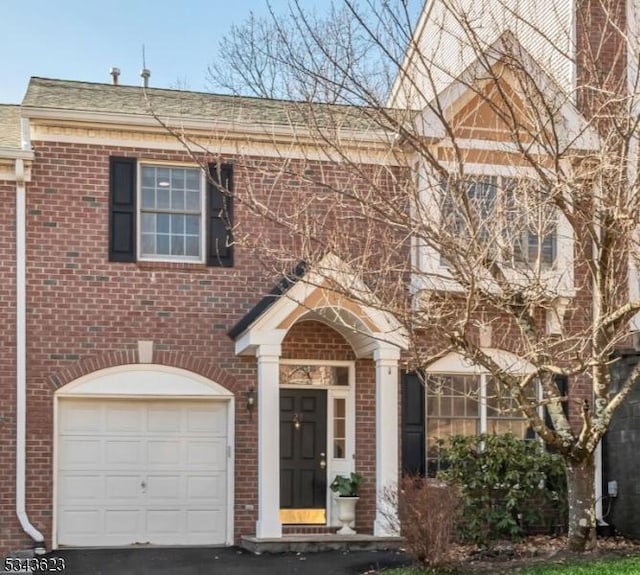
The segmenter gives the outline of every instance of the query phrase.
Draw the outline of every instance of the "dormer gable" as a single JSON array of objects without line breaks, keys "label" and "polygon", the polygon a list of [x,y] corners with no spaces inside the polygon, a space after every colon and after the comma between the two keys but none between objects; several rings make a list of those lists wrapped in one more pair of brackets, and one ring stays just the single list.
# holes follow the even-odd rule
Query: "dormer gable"
[{"label": "dormer gable", "polygon": [[510,32],[506,32],[484,53],[480,55],[451,83],[427,103],[420,114],[417,127],[422,136],[435,143],[451,140],[494,142],[515,145],[514,152],[520,146],[537,146],[540,153],[559,155],[569,150],[578,151],[596,150],[598,146],[598,135],[577,109],[570,98],[537,63]]}]

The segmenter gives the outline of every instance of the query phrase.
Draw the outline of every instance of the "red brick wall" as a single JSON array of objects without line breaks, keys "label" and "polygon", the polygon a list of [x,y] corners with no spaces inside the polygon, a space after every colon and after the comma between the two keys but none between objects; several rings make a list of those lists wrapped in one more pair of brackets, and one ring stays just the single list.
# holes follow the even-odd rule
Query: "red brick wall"
[{"label": "red brick wall", "polygon": [[[190,161],[185,154],[142,149],[126,149],[34,141],[33,181],[27,187],[27,246],[28,422],[27,505],[31,521],[50,541],[52,520],[53,391],[62,385],[95,369],[137,361],[137,341],[154,341],[154,361],[193,370],[219,382],[241,397],[257,382],[254,358],[236,357],[227,332],[270,289],[277,278],[278,260],[267,264],[262,250],[236,246],[234,268],[220,268],[189,264],[139,263],[108,263],[108,187],[109,155],[138,157],[147,160]],[[257,415],[249,417],[240,398],[237,404],[236,432],[235,535],[254,533],[257,516]],[[0,410],[1,462],[7,487],[0,490],[0,550],[30,546],[14,517],[13,449],[4,449],[14,441],[13,408],[9,401]],[[323,325],[306,322],[294,326],[285,343],[285,357],[353,359],[353,351],[340,335]],[[4,360],[0,380],[5,398],[13,400],[14,331],[5,329],[0,353]],[[0,188],[2,205],[0,249],[12,255],[14,249],[12,189]],[[238,163],[235,174],[235,188],[272,193],[268,172],[251,171]],[[235,218],[249,229],[257,228],[285,248],[290,235],[265,225],[240,202],[235,205]],[[13,258],[2,257],[6,279],[0,287],[0,298],[8,303],[0,311],[4,325],[13,326]],[[280,190],[283,198],[297,198],[295,182],[289,182]],[[364,451],[358,455],[364,466],[372,465]],[[340,178],[339,170],[323,168],[331,177]],[[374,431],[365,427],[359,433],[363,438]],[[363,390],[371,383],[362,381]]]},{"label": "red brick wall", "polygon": [[340,360],[355,361],[355,355],[351,346],[339,333],[327,325],[318,321],[300,321],[292,326],[283,340],[282,349],[282,359]]},{"label": "red brick wall", "polygon": [[578,104],[582,113],[591,118],[595,109],[603,116],[607,110],[613,111],[611,94],[624,93],[626,89],[627,67],[626,44],[626,12],[627,0],[577,0],[576,9],[576,41]]},{"label": "red brick wall", "polygon": [[[252,240],[236,247],[234,268],[218,268],[195,264],[108,263],[108,172],[110,155],[123,155],[151,160],[190,161],[186,154],[145,149],[118,149],[95,145],[36,142],[33,182],[28,185],[27,209],[28,231],[27,301],[28,359],[28,509],[32,522],[50,538],[52,494],[52,397],[56,388],[85,373],[107,366],[135,362],[138,340],[154,340],[156,362],[187,368],[217,380],[241,398],[256,382],[255,359],[236,357],[226,332],[270,289],[282,267],[281,259],[264,257],[276,248],[282,256],[295,243],[289,230],[267,225],[241,202],[235,204],[235,219],[243,225],[237,232],[256,231]],[[358,529],[370,531],[375,511],[375,374],[372,360],[357,360],[356,466],[365,478],[358,510]],[[257,416],[249,417],[239,400],[237,407],[236,431],[236,535],[253,533],[257,514]],[[237,163],[234,188],[255,193],[285,212],[319,190],[292,177],[273,177],[271,162],[258,169],[259,161]],[[303,321],[292,328],[283,345],[283,358],[354,359],[353,349],[338,333],[320,322]],[[0,247],[5,280],[0,287],[0,298],[8,303],[0,311],[4,325],[15,325],[12,298],[14,236],[13,187],[0,187],[2,206]],[[13,408],[8,400],[0,409],[0,462],[9,487],[0,491],[1,517],[14,517],[13,450],[3,448],[13,442]],[[332,247],[365,252],[354,238],[351,221],[338,210],[320,225],[313,216],[308,224],[321,234],[343,228],[345,233],[335,233]],[[15,345],[13,329],[4,330],[1,351],[5,368],[0,374],[3,397],[11,398],[15,387],[14,361]],[[349,183],[348,171],[330,164],[292,162],[288,169],[293,173],[314,170],[336,183]],[[0,550],[29,544],[14,518],[0,523]],[[321,215],[322,203],[311,205],[312,214]],[[378,254],[378,266],[386,266],[389,260]],[[386,249],[398,251],[396,242],[388,242]],[[288,267],[298,258],[289,256]]]}]

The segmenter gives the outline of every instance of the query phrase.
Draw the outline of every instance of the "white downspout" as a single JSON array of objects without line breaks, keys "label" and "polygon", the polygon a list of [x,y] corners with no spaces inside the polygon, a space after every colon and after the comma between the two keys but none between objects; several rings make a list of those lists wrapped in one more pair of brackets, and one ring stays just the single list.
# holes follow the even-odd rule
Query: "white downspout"
[{"label": "white downspout", "polygon": [[[22,528],[33,540],[36,554],[45,553],[44,536],[33,525],[28,518],[26,510],[26,196],[24,159],[15,159],[16,185],[16,317],[16,513]],[[29,143],[23,140],[23,148]]]}]

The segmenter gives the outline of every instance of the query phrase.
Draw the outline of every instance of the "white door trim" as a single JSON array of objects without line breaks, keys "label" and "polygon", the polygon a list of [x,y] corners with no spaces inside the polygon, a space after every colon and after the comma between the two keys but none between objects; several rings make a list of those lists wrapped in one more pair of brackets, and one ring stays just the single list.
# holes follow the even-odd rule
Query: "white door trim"
[{"label": "white door trim", "polygon": [[[227,510],[226,514],[227,532],[226,546],[234,545],[235,473],[235,397],[230,391],[213,381],[187,370],[154,364],[130,364],[96,371],[74,380],[54,393],[53,416],[53,431],[54,435],[52,461],[53,508],[52,513],[52,549],[58,549],[57,517],[58,501],[58,465],[59,401],[68,398],[140,399],[191,400],[198,398],[208,401],[223,401],[227,403]],[[138,385],[133,378],[124,390],[121,379],[128,374],[144,375]],[[149,386],[149,377],[152,371],[162,379],[163,383],[155,388]],[[176,384],[179,377],[185,386]],[[174,375],[173,385],[169,378]]]},{"label": "white door trim", "polygon": [[[327,526],[339,526],[336,513],[333,494],[329,486],[336,474],[343,474],[347,475],[355,470],[356,445],[355,428],[356,411],[355,406],[355,394],[356,380],[355,361],[349,360],[316,360],[294,359],[281,359],[280,365],[338,366],[349,367],[349,386],[313,386],[298,384],[280,384],[278,388],[291,389],[315,389],[327,391],[327,435],[326,439],[327,453],[327,483],[326,498]],[[337,397],[346,398],[346,444],[344,460],[336,461],[333,457],[333,400]]]}]

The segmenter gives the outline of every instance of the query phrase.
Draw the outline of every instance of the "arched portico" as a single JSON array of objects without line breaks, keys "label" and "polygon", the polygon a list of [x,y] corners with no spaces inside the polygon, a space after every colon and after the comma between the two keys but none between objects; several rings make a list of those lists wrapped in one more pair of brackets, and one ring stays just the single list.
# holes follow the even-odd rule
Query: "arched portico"
[{"label": "arched portico", "polygon": [[[352,347],[357,358],[370,358],[375,364],[375,442],[376,516],[372,529],[375,535],[391,535],[388,517],[396,511],[389,509],[382,496],[384,489],[396,484],[398,477],[398,366],[401,350],[407,348],[406,336],[397,320],[390,314],[363,303],[363,297],[351,299],[333,289],[328,278],[311,270],[285,293],[267,305],[261,304],[257,306],[259,313],[249,313],[249,319],[234,334],[237,354],[253,355],[257,358],[258,422],[258,519],[255,532],[258,538],[282,537],[279,496],[280,490],[280,367],[283,341],[290,328],[298,322],[311,319],[325,323],[341,334]],[[319,266],[347,273],[346,266],[331,255]],[[353,277],[351,286],[358,282],[359,294],[365,294],[366,287]]]}]

